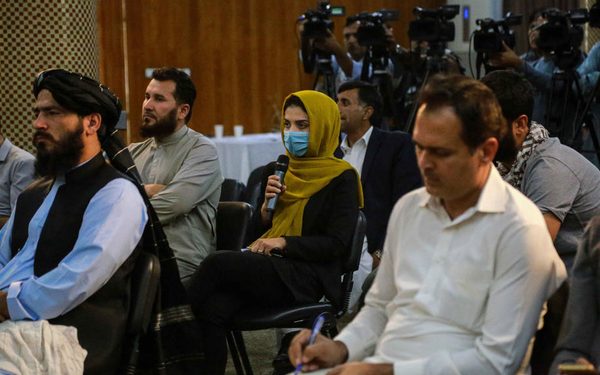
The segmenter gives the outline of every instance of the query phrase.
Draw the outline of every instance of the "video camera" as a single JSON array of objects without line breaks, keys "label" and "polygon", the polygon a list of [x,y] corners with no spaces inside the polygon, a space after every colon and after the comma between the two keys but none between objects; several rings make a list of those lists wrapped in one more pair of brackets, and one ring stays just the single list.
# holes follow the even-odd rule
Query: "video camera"
[{"label": "video camera", "polygon": [[583,29],[580,25],[586,23],[589,19],[589,14],[587,8],[582,8],[564,12],[553,10],[549,11],[542,14],[546,21],[537,28],[539,35],[536,43],[539,49],[550,54],[561,54],[570,51],[578,51],[584,37]]},{"label": "video camera", "polygon": [[298,22],[303,22],[303,29],[301,35],[301,50],[303,66],[306,73],[313,73],[315,67],[319,67],[319,63],[322,62],[320,69],[329,72],[331,71],[330,62],[331,53],[319,50],[313,47],[312,43],[316,39],[323,39],[327,38],[334,27],[334,22],[330,19],[331,11],[331,7],[328,0],[319,0],[317,3],[317,8],[308,10],[298,18]]},{"label": "video camera", "polygon": [[329,34],[328,30],[333,32],[334,24],[330,18],[331,14],[331,7],[328,1],[319,1],[318,4],[317,9],[309,9],[304,14],[299,17],[299,21],[305,21],[302,36],[304,38],[309,38],[313,39],[322,38],[327,38]]},{"label": "video camera", "polygon": [[473,47],[476,52],[481,53],[491,53],[500,52],[503,50],[502,41],[513,50],[516,43],[514,32],[509,27],[520,25],[522,21],[522,15],[512,15],[509,11],[503,20],[496,21],[489,18],[481,19],[477,19],[476,24],[481,28],[474,33]]},{"label": "video camera", "polygon": [[387,42],[387,39],[385,27],[385,22],[395,21],[399,19],[399,12],[395,10],[390,10],[382,9],[373,13],[364,12],[350,18],[349,22],[357,21],[360,23],[356,36],[359,44],[363,46],[385,46]]},{"label": "video camera", "polygon": [[449,42],[454,40],[455,36],[455,28],[454,23],[449,21],[459,13],[460,5],[445,5],[435,9],[426,9],[419,7],[414,8],[413,14],[418,18],[410,22],[408,34],[410,39],[419,42],[424,41],[432,43],[441,42]]}]

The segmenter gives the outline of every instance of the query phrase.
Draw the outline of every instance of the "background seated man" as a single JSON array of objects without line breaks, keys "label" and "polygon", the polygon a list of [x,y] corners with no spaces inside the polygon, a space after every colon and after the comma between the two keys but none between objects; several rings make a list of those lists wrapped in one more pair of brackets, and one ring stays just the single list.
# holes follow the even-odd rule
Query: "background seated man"
[{"label": "background seated man", "polygon": [[557,250],[569,271],[577,249],[578,243],[589,220],[600,213],[600,171],[590,162],[580,154],[571,148],[562,144],[558,138],[550,137],[543,125],[530,120],[533,107],[533,89],[529,82],[520,75],[511,71],[493,71],[480,80],[493,91],[499,102],[504,116],[507,120],[507,132],[505,138],[500,140],[499,152],[496,156],[500,173],[506,181],[519,190],[534,202],[541,211]]},{"label": "background seated man", "polygon": [[120,360],[129,307],[129,278],[136,257],[132,255],[141,237],[147,218],[146,209],[138,189],[105,161],[102,155],[101,142],[104,135],[112,131],[118,119],[121,107],[119,101],[108,89],[92,79],[60,69],[41,72],[34,82],[35,112],[33,143],[37,151],[36,167],[42,178],[24,191],[18,198],[15,210],[0,235],[0,320],[48,320],[52,323],[77,327],[79,343],[89,352],[85,362],[85,374],[107,374],[115,372]]},{"label": "background seated man", "polygon": [[[504,116],[507,120],[507,136],[500,140],[499,152],[496,156],[498,170],[505,180],[532,200],[542,213],[552,239],[559,255],[570,273],[578,243],[589,220],[600,213],[600,171],[589,161],[573,149],[560,143],[558,138],[550,137],[544,126],[529,120],[533,109],[533,88],[525,78],[514,72],[501,70],[492,72],[483,78],[482,82],[492,89],[500,104]],[[532,355],[531,364],[533,373],[546,374],[552,361],[553,351],[560,329],[568,294],[568,285],[566,284],[549,300],[548,310],[544,317],[544,327],[536,335],[536,341]]]},{"label": "background seated man", "polygon": [[304,330],[295,337],[290,348],[290,358],[310,370],[340,365],[329,374],[514,374],[518,369],[537,324],[542,304],[566,277],[565,268],[555,251],[541,214],[529,200],[502,180],[492,163],[498,147],[498,140],[507,132],[500,108],[492,92],[480,82],[462,76],[434,77],[422,92],[413,137],[419,166],[425,187],[407,194],[398,201],[390,217],[382,261],[373,285],[366,297],[366,304],[352,322],[333,340],[320,335],[315,344],[306,347],[310,331]]},{"label": "background seated man", "polygon": [[360,81],[349,81],[342,84],[338,91],[338,106],[340,110],[342,137],[340,148],[341,156],[357,170],[361,178],[365,202],[364,212],[367,219],[367,228],[363,253],[359,270],[355,273],[353,295],[350,306],[357,302],[364,281],[371,269],[377,267],[381,258],[386,229],[391,211],[397,200],[408,192],[420,187],[422,183],[416,161],[414,147],[408,134],[400,131],[391,132],[379,129],[382,119],[383,102],[376,86]]},{"label": "background seated man", "polygon": [[34,162],[35,158],[29,153],[13,145],[2,133],[2,125],[0,122],[0,186],[3,186],[0,190],[0,229],[5,224],[15,206],[18,195],[33,181],[35,174]]}]

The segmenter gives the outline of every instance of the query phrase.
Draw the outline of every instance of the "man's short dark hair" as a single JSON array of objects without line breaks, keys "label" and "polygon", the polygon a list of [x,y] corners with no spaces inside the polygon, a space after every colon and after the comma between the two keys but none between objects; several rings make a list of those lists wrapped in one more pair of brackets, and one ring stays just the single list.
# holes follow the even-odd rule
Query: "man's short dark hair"
[{"label": "man's short dark hair", "polygon": [[510,124],[520,116],[525,114],[530,119],[533,111],[534,101],[533,86],[522,75],[512,71],[506,70],[492,71],[480,80],[493,91],[501,107],[504,116]]},{"label": "man's short dark hair", "polygon": [[338,93],[355,89],[358,89],[358,97],[361,105],[370,106],[373,108],[373,113],[370,118],[370,123],[376,127],[380,127],[382,119],[383,100],[376,86],[366,82],[358,80],[351,80],[343,83],[338,89]]},{"label": "man's short dark hair", "polygon": [[171,67],[164,67],[153,70],[152,78],[158,81],[173,81],[176,86],[174,94],[174,97],[178,105],[183,104],[189,104],[189,111],[185,119],[186,124],[191,120],[193,106],[196,96],[196,89],[194,84],[189,75],[179,69]]},{"label": "man's short dark hair", "polygon": [[419,103],[427,105],[426,110],[433,111],[447,107],[451,107],[462,123],[461,137],[465,144],[472,150],[479,146],[487,139],[491,137],[501,140],[508,130],[499,105],[492,91],[482,83],[474,79],[460,75],[453,75],[447,76],[439,75],[431,78],[420,94]]}]

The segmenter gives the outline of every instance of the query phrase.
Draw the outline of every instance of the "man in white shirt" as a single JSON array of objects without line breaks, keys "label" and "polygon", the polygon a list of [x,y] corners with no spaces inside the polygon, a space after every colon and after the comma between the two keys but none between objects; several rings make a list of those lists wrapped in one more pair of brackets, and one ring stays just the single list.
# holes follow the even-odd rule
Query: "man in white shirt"
[{"label": "man in white shirt", "polygon": [[566,277],[566,271],[554,248],[541,214],[533,203],[502,180],[492,163],[498,147],[498,141],[506,130],[500,108],[492,92],[481,83],[463,76],[434,77],[422,92],[413,135],[418,163],[426,187],[403,196],[396,205],[390,218],[382,261],[373,285],[366,297],[366,304],[354,320],[333,340],[319,336],[313,345],[306,346],[310,332],[305,330],[295,337],[290,348],[290,358],[308,370],[338,366],[328,374],[513,374],[518,370],[536,326],[543,303]]}]

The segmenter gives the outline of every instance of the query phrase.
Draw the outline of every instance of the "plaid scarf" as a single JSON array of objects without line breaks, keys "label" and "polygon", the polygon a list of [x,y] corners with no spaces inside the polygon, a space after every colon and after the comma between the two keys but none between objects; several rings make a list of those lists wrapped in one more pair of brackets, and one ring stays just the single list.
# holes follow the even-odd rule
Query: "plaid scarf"
[{"label": "plaid scarf", "polygon": [[497,168],[503,179],[514,187],[520,190],[522,180],[528,160],[537,146],[549,138],[549,132],[540,124],[532,121],[530,125],[530,130],[523,143],[522,147],[518,153],[515,161],[512,165],[510,169],[506,168],[502,163],[497,162]]}]

